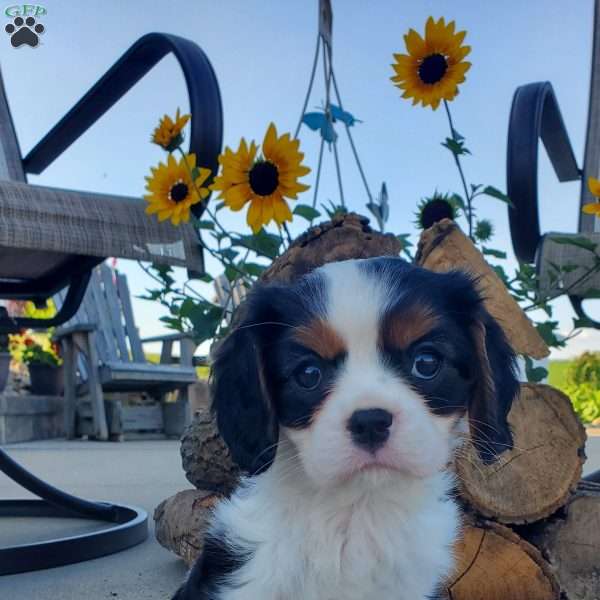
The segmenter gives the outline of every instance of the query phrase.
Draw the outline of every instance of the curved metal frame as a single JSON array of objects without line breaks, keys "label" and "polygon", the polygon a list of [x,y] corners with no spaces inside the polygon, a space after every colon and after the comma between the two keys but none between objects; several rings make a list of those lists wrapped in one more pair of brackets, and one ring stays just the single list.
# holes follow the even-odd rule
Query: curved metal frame
[{"label": "curved metal frame", "polygon": [[[189,150],[197,155],[197,164],[210,169],[214,175],[218,168],[218,157],[222,149],[223,126],[222,103],[217,79],[211,64],[202,49],[195,43],[175,35],[160,33],[151,33],[142,37],[127,50],[122,56],[105,74],[23,159],[23,166],[27,173],[39,174],[57,158],[163,58],[172,52],[182,69],[186,82],[192,118]],[[202,213],[204,202],[195,206],[198,215]]]},{"label": "curved metal frame", "polygon": [[507,153],[507,193],[513,204],[508,210],[513,249],[519,261],[533,264],[541,236],[538,208],[538,162],[539,140],[543,142],[555,172],[560,182],[573,181],[581,178],[581,172],[578,167],[552,86],[549,82],[538,82],[521,86],[514,92],[509,121]]},{"label": "curved metal frame", "polygon": [[0,575],[12,574],[60,566],[83,561],[114,553],[141,543],[148,537],[147,513],[141,509],[124,505],[88,501],[71,495],[48,484],[26,470],[0,449],[0,470],[23,487],[41,498],[40,500],[0,500],[0,517],[40,517],[89,519],[103,521],[114,524],[110,527],[84,534],[26,544],[0,548]]}]

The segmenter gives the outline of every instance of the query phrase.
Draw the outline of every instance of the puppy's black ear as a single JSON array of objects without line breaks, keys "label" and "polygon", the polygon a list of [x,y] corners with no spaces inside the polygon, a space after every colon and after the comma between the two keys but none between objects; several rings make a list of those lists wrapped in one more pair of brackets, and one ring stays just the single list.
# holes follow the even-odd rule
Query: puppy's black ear
[{"label": "puppy's black ear", "polygon": [[519,389],[519,383],[516,377],[516,364],[515,355],[498,323],[480,306],[478,312],[478,317],[470,327],[478,365],[474,375],[474,387],[468,408],[471,437],[481,459],[487,464],[493,462],[500,453],[513,447],[513,440],[507,419],[513,400]]},{"label": "puppy's black ear", "polygon": [[214,353],[211,377],[212,408],[216,413],[218,429],[231,452],[234,460],[242,470],[252,474],[257,474],[267,469],[275,457],[278,435],[278,424],[265,381],[259,339],[257,332],[256,320],[246,316],[222,342]]}]

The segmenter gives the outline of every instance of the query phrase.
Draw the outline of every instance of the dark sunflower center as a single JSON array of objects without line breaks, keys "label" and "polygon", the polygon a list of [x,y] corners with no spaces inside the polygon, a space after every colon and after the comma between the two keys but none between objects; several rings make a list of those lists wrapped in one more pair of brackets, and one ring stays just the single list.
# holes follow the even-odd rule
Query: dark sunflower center
[{"label": "dark sunflower center", "polygon": [[249,183],[254,193],[261,196],[267,196],[271,194],[276,190],[279,183],[279,175],[277,167],[272,163],[268,161],[262,161],[255,164],[249,172]]},{"label": "dark sunflower center", "polygon": [[419,67],[418,72],[419,77],[423,83],[431,85],[440,81],[444,76],[448,68],[448,64],[445,57],[440,54],[433,54],[424,58]]},{"label": "dark sunflower center", "polygon": [[183,182],[179,182],[171,187],[170,194],[170,198],[173,202],[177,203],[185,200],[189,193],[189,189],[187,185]]}]

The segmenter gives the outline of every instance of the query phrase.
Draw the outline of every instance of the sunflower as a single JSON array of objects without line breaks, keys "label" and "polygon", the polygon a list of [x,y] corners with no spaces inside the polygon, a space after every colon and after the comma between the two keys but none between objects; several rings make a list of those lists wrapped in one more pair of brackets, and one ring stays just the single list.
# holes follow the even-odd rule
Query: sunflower
[{"label": "sunflower", "polygon": [[211,188],[219,193],[225,204],[234,211],[240,211],[247,203],[251,203],[247,215],[247,223],[255,234],[273,219],[279,225],[292,220],[292,214],[285,198],[296,199],[299,193],[308,189],[307,185],[300,183],[297,179],[311,172],[309,168],[301,164],[304,156],[299,150],[299,140],[290,138],[290,133],[278,136],[275,126],[272,122],[265,135],[262,146],[263,157],[257,157],[258,147],[253,141],[248,145],[243,137],[236,152],[227,147],[219,159],[222,169]]},{"label": "sunflower", "polygon": [[167,151],[171,152],[181,145],[183,139],[182,130],[191,117],[189,114],[184,115],[180,115],[180,111],[178,108],[176,114],[174,121],[168,115],[164,115],[155,129],[152,135],[152,142],[160,146]]},{"label": "sunflower", "polygon": [[464,82],[466,73],[472,64],[463,60],[470,52],[470,47],[461,45],[466,35],[465,31],[455,33],[455,25],[454,20],[446,24],[443,17],[436,22],[431,16],[426,23],[424,39],[412,28],[404,37],[408,54],[394,54],[395,62],[392,66],[396,74],[391,79],[398,88],[404,90],[402,98],[413,98],[413,105],[420,103],[425,107],[430,105],[434,111],[442,100],[452,101],[458,93],[458,84]]},{"label": "sunflower", "polygon": [[[147,214],[157,213],[159,222],[169,218],[173,225],[178,225],[182,222],[188,222],[190,217],[190,207],[208,196],[210,191],[205,187],[201,187],[210,174],[210,169],[196,168],[196,154],[184,154],[180,161],[176,160],[173,155],[169,154],[166,165],[161,162],[157,167],[151,169],[152,177],[146,177],[148,194],[144,196],[149,204],[146,209]],[[195,178],[192,182],[192,173]]]},{"label": "sunflower", "polygon": [[[593,177],[588,177],[588,188],[591,194],[597,198],[600,198],[600,180],[596,179]],[[582,211],[587,214],[593,214],[600,218],[600,202],[595,202],[586,204],[582,207]]]}]

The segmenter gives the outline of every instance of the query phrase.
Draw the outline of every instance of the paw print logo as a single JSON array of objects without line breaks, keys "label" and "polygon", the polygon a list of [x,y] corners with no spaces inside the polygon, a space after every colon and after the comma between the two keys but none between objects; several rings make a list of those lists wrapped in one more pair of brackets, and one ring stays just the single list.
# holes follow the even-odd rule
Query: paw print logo
[{"label": "paw print logo", "polygon": [[28,16],[25,20],[21,17],[17,16],[12,23],[7,24],[5,28],[6,33],[10,35],[10,39],[12,46],[16,48],[25,44],[35,48],[39,43],[39,35],[45,31],[45,27],[40,23],[36,23],[35,17]]}]

